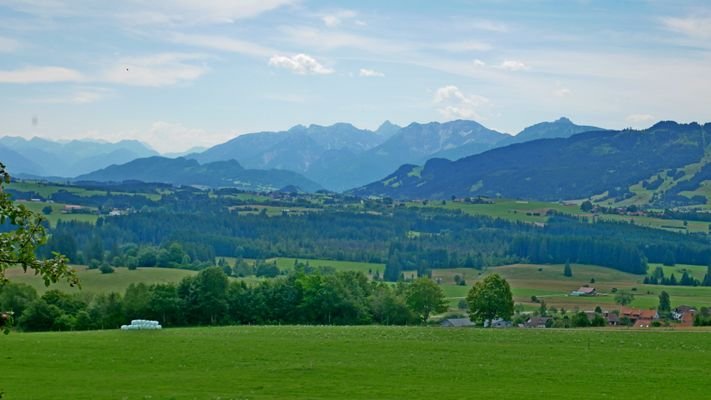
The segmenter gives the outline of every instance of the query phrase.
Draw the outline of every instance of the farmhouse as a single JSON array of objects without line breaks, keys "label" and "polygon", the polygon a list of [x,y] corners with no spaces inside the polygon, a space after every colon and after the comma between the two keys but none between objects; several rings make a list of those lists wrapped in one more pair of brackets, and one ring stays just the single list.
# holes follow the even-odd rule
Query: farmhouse
[{"label": "farmhouse", "polygon": [[626,308],[620,309],[620,316],[628,318],[633,325],[637,328],[647,328],[651,327],[653,322],[659,319],[659,316],[656,310],[645,310]]},{"label": "farmhouse", "polygon": [[457,328],[466,327],[470,327],[474,326],[474,323],[468,318],[450,318],[442,321],[440,325],[443,327],[452,327]]},{"label": "farmhouse", "polygon": [[672,318],[677,321],[678,321],[680,326],[690,327],[694,325],[693,324],[696,312],[696,308],[689,306],[682,305],[675,308],[672,312]]},{"label": "farmhouse", "polygon": [[549,317],[532,317],[526,322],[524,326],[528,328],[545,328],[549,327],[553,320]]},{"label": "farmhouse", "polygon": [[591,287],[587,287],[583,286],[578,289],[571,292],[570,295],[573,296],[596,296],[597,292],[595,288]]}]

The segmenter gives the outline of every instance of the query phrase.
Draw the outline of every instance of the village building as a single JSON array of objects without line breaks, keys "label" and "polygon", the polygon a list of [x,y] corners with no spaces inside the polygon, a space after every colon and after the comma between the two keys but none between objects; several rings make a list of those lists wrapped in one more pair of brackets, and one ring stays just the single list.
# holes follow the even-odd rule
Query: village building
[{"label": "village building", "polygon": [[596,296],[597,292],[595,288],[583,286],[578,289],[571,292],[570,295],[573,296]]},{"label": "village building", "polygon": [[628,318],[635,328],[647,328],[652,327],[653,322],[658,320],[659,318],[658,312],[655,310],[644,310],[628,308],[622,308],[620,311],[620,317],[624,317]]},{"label": "village building", "polygon": [[552,318],[548,317],[532,317],[523,325],[527,328],[545,328],[549,327],[552,323]]},{"label": "village building", "polygon": [[474,323],[468,318],[450,318],[442,321],[440,324],[443,327],[451,327],[455,328],[472,327],[474,326]]},{"label": "village building", "polygon": [[674,320],[679,322],[679,326],[690,327],[694,325],[694,321],[696,314],[696,310],[694,307],[683,305],[677,307],[672,311],[671,315]]}]

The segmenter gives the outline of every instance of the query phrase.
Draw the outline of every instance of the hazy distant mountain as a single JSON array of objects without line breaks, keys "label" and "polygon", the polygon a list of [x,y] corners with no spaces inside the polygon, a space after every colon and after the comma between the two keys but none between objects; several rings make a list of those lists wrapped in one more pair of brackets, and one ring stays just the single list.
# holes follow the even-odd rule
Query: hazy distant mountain
[{"label": "hazy distant mountain", "polygon": [[163,153],[162,155],[163,157],[172,158],[185,157],[190,158],[189,156],[195,155],[199,153],[203,152],[209,148],[201,146],[196,146],[184,151],[178,152],[173,152]]},{"label": "hazy distant mountain", "polygon": [[404,128],[386,121],[375,131],[359,129],[349,124],[341,123],[330,126],[312,125],[308,127],[300,125],[283,132],[260,132],[242,135],[222,144],[213,147],[202,153],[188,156],[202,162],[235,159],[247,168],[277,168],[298,172],[315,181],[328,189],[340,191],[359,186],[381,178],[403,164],[420,164],[433,157],[454,160],[510,144],[542,138],[567,137],[577,133],[596,130],[601,128],[574,125],[567,117],[553,122],[545,122],[526,128],[517,137],[498,132],[473,121],[460,120],[443,123],[434,122],[422,124],[414,122]]},{"label": "hazy distant mountain", "polygon": [[525,142],[539,139],[566,138],[579,133],[604,130],[602,128],[591,126],[583,126],[574,124],[570,119],[563,117],[553,122],[542,122],[526,128],[516,135],[507,138],[499,143],[497,147],[501,147],[506,145]]},{"label": "hazy distant mountain", "polygon": [[311,192],[321,188],[318,184],[294,172],[281,170],[265,170],[245,169],[235,160],[223,161],[201,164],[196,160],[184,158],[170,158],[154,156],[146,158],[137,159],[121,165],[113,165],[94,172],[76,177],[75,181],[121,182],[130,180],[210,187],[234,187],[246,190],[265,191],[277,190],[288,186]]},{"label": "hazy distant mountain", "polygon": [[42,173],[42,167],[33,161],[27,158],[21,154],[5,146],[0,145],[0,160],[6,167],[9,173],[14,176],[23,173],[36,175]]},{"label": "hazy distant mountain", "polygon": [[84,140],[75,140],[64,142],[53,141],[35,137],[29,140],[17,137],[1,137],[0,146],[11,150],[26,159],[33,161],[30,165],[20,162],[7,162],[10,172],[36,175],[59,176],[71,177],[105,167],[112,164],[124,163],[137,158],[158,155],[155,151],[143,143],[133,140],[124,140],[116,143],[112,143]]},{"label": "hazy distant mountain", "polygon": [[388,139],[380,145],[360,154],[331,154],[316,163],[305,175],[332,190],[343,190],[367,183],[382,177],[402,164],[423,162],[434,155],[448,152],[457,156],[459,148],[466,155],[478,153],[494,147],[496,143],[509,136],[489,129],[473,121],[458,120],[444,123],[433,122],[425,124],[414,123],[398,130]]},{"label": "hazy distant mountain", "polygon": [[193,157],[201,162],[208,162],[233,159],[237,160],[247,168],[275,168],[286,169],[298,172],[306,172],[314,162],[318,160],[325,152],[337,150],[346,150],[352,152],[359,153],[374,147],[383,142],[388,137],[368,130],[359,129],[350,124],[341,123],[328,126],[311,125],[308,127],[298,125],[286,131],[278,132],[260,132],[241,135],[225,143],[213,147]]},{"label": "hazy distant mountain", "polygon": [[[383,195],[398,198],[417,198],[446,199],[453,195],[458,197],[482,195],[486,196],[545,200],[578,199],[605,193],[627,195],[629,186],[656,176],[668,176],[668,171],[704,161],[705,148],[711,128],[711,123],[704,125],[661,122],[646,130],[598,131],[583,133],[566,138],[536,140],[494,149],[487,152],[453,161],[432,158],[422,166],[404,165],[386,178],[352,191],[360,195]],[[691,180],[692,184],[684,184],[686,190],[694,190],[705,179],[706,175]],[[711,175],[709,169],[703,168],[698,173]]]}]

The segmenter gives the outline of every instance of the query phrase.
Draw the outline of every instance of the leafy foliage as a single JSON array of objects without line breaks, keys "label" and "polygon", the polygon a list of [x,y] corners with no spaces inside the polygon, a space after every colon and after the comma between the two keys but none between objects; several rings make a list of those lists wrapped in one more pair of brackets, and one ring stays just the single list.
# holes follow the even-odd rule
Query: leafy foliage
[{"label": "leafy foliage", "polygon": [[510,286],[506,280],[497,274],[491,274],[474,284],[467,296],[467,302],[469,303],[470,315],[471,321],[481,322],[490,321],[496,318],[501,318],[506,320],[510,319],[514,311],[514,305]]},{"label": "leafy foliage", "polygon": [[4,165],[0,163],[0,223],[3,227],[3,231],[0,235],[0,285],[6,281],[4,274],[6,269],[18,265],[26,272],[29,268],[42,277],[46,285],[56,282],[61,279],[65,279],[72,285],[79,284],[74,271],[67,266],[67,258],[55,252],[50,259],[42,260],[37,258],[35,252],[37,248],[46,242],[47,236],[43,222],[43,217],[27,209],[24,205],[14,203],[8,194],[2,191],[2,185],[10,182],[10,176],[6,171]]}]

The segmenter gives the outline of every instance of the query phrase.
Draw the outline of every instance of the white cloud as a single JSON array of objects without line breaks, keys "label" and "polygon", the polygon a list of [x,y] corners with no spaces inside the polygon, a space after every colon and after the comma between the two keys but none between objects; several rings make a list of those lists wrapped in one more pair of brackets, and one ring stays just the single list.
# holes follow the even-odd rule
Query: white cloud
[{"label": "white cloud", "polygon": [[473,62],[474,66],[477,68],[485,67],[486,65],[487,64],[483,61],[478,59],[475,59]]},{"label": "white cloud", "polygon": [[322,15],[321,19],[326,26],[332,28],[338,26],[345,20],[355,18],[357,15],[357,13],[351,10],[341,10],[339,11]]},{"label": "white cloud", "polygon": [[496,33],[506,33],[510,31],[510,28],[507,24],[497,21],[482,19],[475,19],[473,20],[459,17],[455,17],[453,20],[453,26],[459,29],[473,30],[477,30]]},{"label": "white cloud", "polygon": [[182,44],[206,48],[221,51],[238,53],[258,57],[267,57],[275,52],[275,50],[250,42],[223,36],[174,33],[169,38],[171,42]]},{"label": "white cloud", "polygon": [[485,119],[481,116],[480,109],[489,106],[491,102],[488,98],[477,95],[466,94],[460,90],[457,86],[449,85],[440,88],[436,90],[433,101],[438,107],[438,111],[444,118],[449,119],[461,118],[468,119]]},{"label": "white cloud", "polygon": [[251,18],[268,11],[290,4],[294,3],[294,0],[241,0],[237,1],[231,0],[202,0],[198,1],[190,0],[170,0],[153,2],[154,4],[159,3],[162,9],[171,10],[177,10],[187,18],[196,17],[208,22],[225,22],[230,23],[240,19]]},{"label": "white cloud", "polygon": [[103,79],[112,83],[134,86],[142,86],[157,87],[177,84],[183,82],[197,79],[207,72],[207,68],[203,65],[196,65],[192,62],[204,59],[204,55],[185,53],[161,53],[150,56],[121,58],[115,62],[115,66],[108,68],[104,73]]},{"label": "white cloud", "polygon": [[631,124],[636,127],[641,125],[646,126],[651,123],[655,120],[655,116],[648,114],[630,114],[625,119],[626,122]]},{"label": "white cloud", "polygon": [[361,68],[359,71],[359,76],[362,77],[384,77],[385,75],[384,73],[370,69]]},{"label": "white cloud", "polygon": [[558,87],[558,88],[554,90],[553,94],[557,97],[566,97],[572,94],[572,91],[569,89],[565,87]]},{"label": "white cloud", "polygon": [[372,53],[385,54],[389,55],[401,53],[412,48],[408,43],[400,42],[396,42],[354,34],[327,30],[321,30],[303,26],[301,27],[281,27],[280,29],[285,35],[287,40],[301,48],[306,47],[327,50],[346,48],[356,49]]},{"label": "white cloud", "polygon": [[529,69],[529,67],[524,63],[520,61],[516,60],[506,60],[501,63],[499,67],[502,69],[510,71],[520,71]]},{"label": "white cloud", "polygon": [[43,67],[27,67],[22,69],[10,70],[0,70],[0,83],[26,84],[37,83],[75,82],[81,81],[85,79],[81,73],[75,70],[62,67],[49,66]]},{"label": "white cloud", "polygon": [[110,89],[94,87],[82,87],[84,88],[79,88],[64,96],[40,98],[31,99],[29,103],[42,103],[65,104],[86,104],[98,102],[112,94]]},{"label": "white cloud", "polygon": [[127,0],[115,2],[99,2],[91,0],[51,0],[45,1],[3,0],[3,5],[14,10],[39,16],[43,18],[50,18],[74,16],[90,17],[96,19],[112,19],[129,26],[146,25],[180,25],[232,23],[238,20],[256,17],[261,14],[287,5],[294,4],[296,0],[156,0],[149,1],[139,0]]},{"label": "white cloud", "polygon": [[307,97],[302,95],[294,94],[281,94],[278,93],[274,94],[266,94],[262,96],[264,99],[281,102],[292,103],[303,103],[307,101]]},{"label": "white cloud", "polygon": [[469,52],[473,52],[490,51],[493,47],[491,44],[483,42],[477,41],[460,41],[458,42],[454,42],[444,43],[438,46],[439,47],[446,51],[456,53]]},{"label": "white cloud", "polygon": [[275,55],[270,58],[269,65],[275,67],[288,69],[297,74],[303,75],[310,74],[324,75],[334,73],[333,69],[328,68],[319,63],[319,62],[310,56],[305,54],[298,54],[291,57],[280,55]]},{"label": "white cloud", "polygon": [[20,45],[18,41],[13,39],[0,36],[0,52],[12,52],[16,50],[20,47]]},{"label": "white cloud", "polygon": [[702,17],[696,17],[676,18],[672,17],[668,18],[663,18],[662,21],[663,25],[669,30],[694,38],[705,39],[711,38],[711,17],[707,16]]}]

